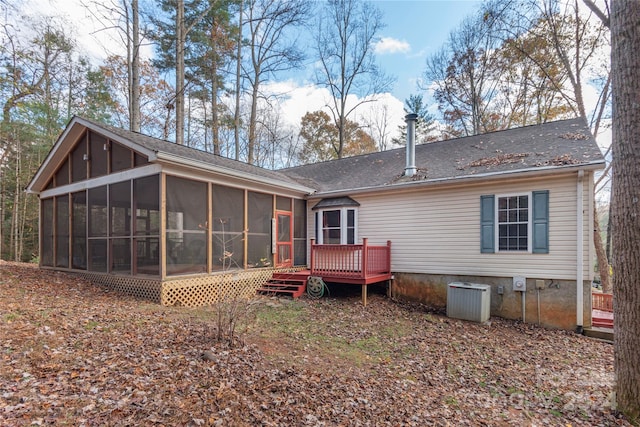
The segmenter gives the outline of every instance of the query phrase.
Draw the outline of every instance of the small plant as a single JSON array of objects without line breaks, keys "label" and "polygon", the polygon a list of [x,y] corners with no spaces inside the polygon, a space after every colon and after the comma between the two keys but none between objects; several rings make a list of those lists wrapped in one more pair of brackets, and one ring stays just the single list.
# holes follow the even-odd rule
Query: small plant
[{"label": "small plant", "polygon": [[214,313],[214,322],[213,339],[218,343],[224,343],[230,347],[234,347],[236,344],[241,343],[241,336],[246,330],[250,324],[254,322],[256,317],[255,306],[249,299],[243,298],[236,294],[230,297],[223,298],[218,302],[213,305]]}]

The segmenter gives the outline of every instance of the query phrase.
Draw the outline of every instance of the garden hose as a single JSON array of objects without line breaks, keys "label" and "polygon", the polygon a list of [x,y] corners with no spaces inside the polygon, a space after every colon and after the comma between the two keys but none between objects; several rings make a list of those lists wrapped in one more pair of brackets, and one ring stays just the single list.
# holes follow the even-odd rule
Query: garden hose
[{"label": "garden hose", "polygon": [[308,278],[306,288],[307,293],[310,297],[314,299],[318,299],[322,297],[326,288],[328,293],[328,289],[325,283],[321,277],[312,276]]}]

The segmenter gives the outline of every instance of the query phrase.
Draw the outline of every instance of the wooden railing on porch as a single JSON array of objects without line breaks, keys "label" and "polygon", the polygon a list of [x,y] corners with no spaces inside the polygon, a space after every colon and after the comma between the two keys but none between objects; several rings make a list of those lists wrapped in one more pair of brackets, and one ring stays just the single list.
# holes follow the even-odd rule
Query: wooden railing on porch
[{"label": "wooden railing on porch", "polygon": [[610,312],[613,312],[613,294],[608,294],[596,292],[592,292],[592,309]]},{"label": "wooden railing on porch", "polygon": [[368,245],[368,238],[363,238],[363,244],[342,245],[330,244],[316,244],[312,238],[311,243],[311,258],[310,263],[311,275],[339,279],[347,283],[368,284],[382,277],[382,280],[387,280],[383,277],[391,274],[391,242],[387,241],[387,246],[376,246]]}]

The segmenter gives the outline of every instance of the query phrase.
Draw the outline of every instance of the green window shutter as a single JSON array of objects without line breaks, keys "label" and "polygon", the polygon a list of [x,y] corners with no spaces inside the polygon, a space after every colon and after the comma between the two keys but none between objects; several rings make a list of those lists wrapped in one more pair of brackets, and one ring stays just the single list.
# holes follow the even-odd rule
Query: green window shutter
[{"label": "green window shutter", "polygon": [[533,203],[532,222],[532,253],[549,253],[549,190],[544,191],[534,191],[532,194]]},{"label": "green window shutter", "polygon": [[495,218],[495,195],[485,195],[481,197],[481,253],[495,253],[495,228],[494,224]]}]

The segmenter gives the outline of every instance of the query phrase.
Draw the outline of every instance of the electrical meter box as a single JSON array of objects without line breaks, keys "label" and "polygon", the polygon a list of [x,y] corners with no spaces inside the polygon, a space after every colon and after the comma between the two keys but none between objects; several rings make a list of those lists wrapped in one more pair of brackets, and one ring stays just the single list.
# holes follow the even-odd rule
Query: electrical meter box
[{"label": "electrical meter box", "polygon": [[526,292],[526,278],[521,276],[514,276],[513,279],[513,291],[518,292]]}]

